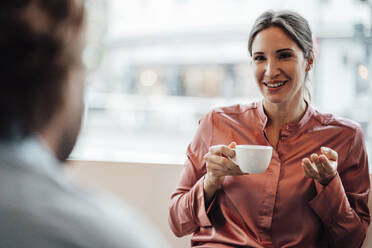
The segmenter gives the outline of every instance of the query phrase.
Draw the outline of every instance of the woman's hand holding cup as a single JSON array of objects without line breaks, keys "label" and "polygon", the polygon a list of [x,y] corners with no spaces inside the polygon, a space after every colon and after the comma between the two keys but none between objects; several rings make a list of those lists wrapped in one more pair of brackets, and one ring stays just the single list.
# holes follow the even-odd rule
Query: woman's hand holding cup
[{"label": "woman's hand holding cup", "polygon": [[216,191],[221,187],[224,177],[227,176],[242,175],[244,174],[238,166],[228,158],[234,157],[235,153],[234,149],[237,143],[233,142],[229,146],[223,145],[210,146],[208,153],[204,157],[206,162],[206,166],[207,172],[204,181],[204,190],[205,194],[206,202],[210,201]]}]

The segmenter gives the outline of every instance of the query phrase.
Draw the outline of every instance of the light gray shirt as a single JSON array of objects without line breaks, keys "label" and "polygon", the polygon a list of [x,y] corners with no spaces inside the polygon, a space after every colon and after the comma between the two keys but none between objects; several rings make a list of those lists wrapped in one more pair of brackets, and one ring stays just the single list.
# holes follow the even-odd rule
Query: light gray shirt
[{"label": "light gray shirt", "polygon": [[17,143],[0,143],[0,248],[80,248],[137,248],[158,248],[168,247],[160,237],[153,232],[143,219],[124,206],[110,199],[83,191],[71,184],[64,173],[62,166],[53,155],[46,145],[37,136]]}]

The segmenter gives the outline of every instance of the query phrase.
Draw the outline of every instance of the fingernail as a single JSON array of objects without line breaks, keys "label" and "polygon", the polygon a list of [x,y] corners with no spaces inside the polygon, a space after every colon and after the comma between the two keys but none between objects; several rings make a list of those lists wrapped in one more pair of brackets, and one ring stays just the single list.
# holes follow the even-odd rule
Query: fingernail
[{"label": "fingernail", "polygon": [[321,150],[325,151],[323,152],[328,152],[329,150],[329,148],[325,147],[321,147]]}]

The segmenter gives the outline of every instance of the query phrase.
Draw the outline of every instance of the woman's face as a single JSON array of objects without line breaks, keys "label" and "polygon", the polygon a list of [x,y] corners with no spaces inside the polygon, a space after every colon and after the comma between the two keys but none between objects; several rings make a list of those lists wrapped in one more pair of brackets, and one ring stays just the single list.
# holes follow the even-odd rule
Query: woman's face
[{"label": "woman's face", "polygon": [[265,100],[274,103],[285,103],[289,104],[303,99],[303,90],[308,63],[304,56],[304,54],[298,45],[280,28],[274,26],[263,30],[258,33],[253,40],[252,49],[253,68],[256,82]]}]

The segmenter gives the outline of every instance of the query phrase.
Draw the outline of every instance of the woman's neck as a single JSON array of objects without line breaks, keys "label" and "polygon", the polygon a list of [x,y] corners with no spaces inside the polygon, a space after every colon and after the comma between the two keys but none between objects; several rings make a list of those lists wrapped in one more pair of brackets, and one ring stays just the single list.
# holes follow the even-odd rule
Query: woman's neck
[{"label": "woman's neck", "polygon": [[286,123],[295,123],[299,121],[303,116],[306,110],[307,104],[302,97],[300,101],[293,101],[289,103],[274,103],[264,100],[263,103],[264,110],[268,117],[268,125],[272,126],[279,129]]}]

